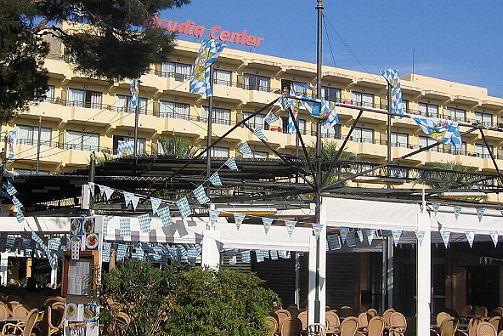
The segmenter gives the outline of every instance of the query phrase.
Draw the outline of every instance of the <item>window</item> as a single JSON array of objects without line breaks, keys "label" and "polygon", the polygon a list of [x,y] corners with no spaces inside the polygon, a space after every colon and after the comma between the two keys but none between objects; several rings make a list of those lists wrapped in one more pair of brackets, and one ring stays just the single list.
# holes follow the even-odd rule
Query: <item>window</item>
[{"label": "window", "polygon": [[160,109],[159,116],[163,118],[169,118],[182,119],[189,120],[189,105],[183,103],[164,101],[160,101]]},{"label": "window", "polygon": [[[228,158],[229,156],[229,148],[225,147],[223,147],[215,146],[211,148],[211,157],[214,158]],[[201,149],[202,150],[206,149],[206,146],[202,146]],[[203,154],[202,157],[206,157],[206,154]]]},{"label": "window", "polygon": [[405,133],[391,132],[391,145],[395,147],[408,147],[408,134]]},{"label": "window", "polygon": [[[129,142],[133,144],[134,144],[134,137],[117,135],[113,135],[113,153],[117,155],[118,140]],[[136,151],[138,155],[145,154],[146,152],[146,139],[144,138],[138,138],[137,145],[137,149]]]},{"label": "window", "polygon": [[307,123],[306,120],[302,119],[299,119],[298,122],[299,129],[301,133],[305,135],[307,130],[306,131],[306,127]]},{"label": "window", "polygon": [[[298,119],[298,127],[300,132],[305,135],[306,133],[306,124],[307,126],[306,120],[302,119]],[[283,132],[284,133],[288,133],[288,117],[280,117],[282,118]],[[294,133],[296,134],[296,130]]]},{"label": "window", "polygon": [[340,102],[341,100],[341,90],[337,88],[327,87],[322,87],[322,98],[325,100],[327,100],[335,102]]},{"label": "window", "polygon": [[374,96],[375,95],[366,93],[358,92],[352,92],[352,104],[358,106],[374,107]]},{"label": "window", "polygon": [[445,118],[450,120],[459,121],[463,122],[466,121],[466,111],[464,110],[455,108],[447,107]]},{"label": "window", "polygon": [[341,139],[341,125],[337,124],[332,127],[322,127],[322,138],[328,138]]},{"label": "window", "polygon": [[[212,117],[212,122],[217,124],[221,124],[230,125],[231,123],[231,110],[229,109],[217,108],[213,108]],[[204,105],[203,110],[203,121],[207,122],[208,114],[208,107]]]},{"label": "window", "polygon": [[268,159],[269,153],[267,152],[258,151],[254,151],[253,154],[254,154],[254,158],[263,159]]},{"label": "window", "polygon": [[218,84],[228,86],[232,86],[232,75],[231,71],[224,70],[220,69],[215,69],[213,73],[213,78],[214,84]]},{"label": "window", "polygon": [[463,141],[461,145],[462,146],[457,147],[451,144],[450,147],[450,152],[451,154],[460,155],[467,155],[467,150],[466,146],[467,146],[466,142]]},{"label": "window", "polygon": [[488,127],[492,127],[493,125],[492,118],[492,114],[488,113],[480,112],[475,112],[475,119],[483,125],[483,126]]},{"label": "window", "polygon": [[402,99],[403,106],[405,107],[405,112],[409,112],[409,101],[404,99]]},{"label": "window", "polygon": [[250,90],[266,91],[270,91],[270,78],[262,76],[255,75],[249,74],[245,74],[245,89]]},{"label": "window", "polygon": [[419,110],[420,114],[427,117],[431,117],[438,118],[439,116],[439,107],[438,105],[423,103],[419,103]]},{"label": "window", "polygon": [[[434,139],[427,136],[419,136],[419,147],[422,148],[426,147],[433,144],[439,144],[437,143],[439,142]],[[437,151],[439,150],[439,146],[437,146],[435,147],[431,148],[427,151]]]},{"label": "window", "polygon": [[[38,143],[38,126],[17,125],[17,144],[35,145],[39,144]],[[41,127],[41,131],[40,144],[43,146],[51,146],[51,139],[52,129],[50,128]]]},{"label": "window", "polygon": [[374,142],[374,130],[372,129],[367,128],[355,127],[352,133],[350,140],[357,142],[361,142],[372,143]]},{"label": "window", "polygon": [[101,108],[102,100],[102,94],[101,92],[85,90],[70,88],[69,91],[69,96],[68,100],[70,105],[89,108]]},{"label": "window", "polygon": [[388,169],[389,175],[390,177],[395,178],[407,178],[408,176],[408,169],[404,167],[389,167]]},{"label": "window", "polygon": [[88,151],[99,150],[99,139],[100,135],[98,133],[94,133],[74,131],[67,131],[66,138],[66,145],[67,149],[71,149],[82,150]]},{"label": "window", "polygon": [[55,91],[55,86],[53,85],[48,85],[48,88],[45,94],[45,96],[44,100],[49,102],[53,102],[54,101]]},{"label": "window", "polygon": [[163,62],[161,68],[161,76],[168,77],[174,77],[178,81],[185,81],[191,75],[192,69],[192,65],[188,64],[173,62]]},{"label": "window", "polygon": [[485,158],[490,158],[489,150],[490,149],[492,153],[493,151],[493,146],[489,145],[489,149],[485,146],[485,144],[475,144],[475,154],[480,157]]},{"label": "window", "polygon": [[[260,114],[256,115],[247,121],[246,123],[253,129],[258,126],[262,126],[264,128],[262,129],[268,130],[269,128],[269,124],[264,121],[265,117],[265,116]],[[244,119],[248,117],[254,113],[250,112],[243,112],[243,117]]]},{"label": "window", "polygon": [[[17,175],[35,175],[37,174],[36,170],[24,169],[15,168],[14,170],[14,174]],[[38,175],[49,175],[49,171],[45,171],[39,170]]]},{"label": "window", "polygon": [[[135,109],[131,106],[131,96],[119,95],[117,95],[117,110],[122,112],[135,113]],[[147,98],[141,98],[140,96],[139,101],[139,113],[142,114],[146,114],[147,110]]]}]

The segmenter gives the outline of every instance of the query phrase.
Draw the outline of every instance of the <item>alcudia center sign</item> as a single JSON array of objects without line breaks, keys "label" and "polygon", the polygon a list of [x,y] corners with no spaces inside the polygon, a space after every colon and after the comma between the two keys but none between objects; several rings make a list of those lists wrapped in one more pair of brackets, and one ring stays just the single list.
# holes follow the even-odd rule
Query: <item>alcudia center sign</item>
[{"label": "alcudia center sign", "polygon": [[222,26],[217,25],[210,28],[200,25],[198,25],[190,19],[184,22],[173,21],[159,18],[159,14],[156,14],[152,19],[150,23],[152,28],[165,29],[171,32],[187,35],[192,35],[199,38],[203,37],[209,31],[209,37],[216,40],[220,40],[227,43],[231,43],[249,46],[252,47],[258,47],[265,38],[249,34],[248,34],[246,30],[239,32],[235,32],[223,29]]}]

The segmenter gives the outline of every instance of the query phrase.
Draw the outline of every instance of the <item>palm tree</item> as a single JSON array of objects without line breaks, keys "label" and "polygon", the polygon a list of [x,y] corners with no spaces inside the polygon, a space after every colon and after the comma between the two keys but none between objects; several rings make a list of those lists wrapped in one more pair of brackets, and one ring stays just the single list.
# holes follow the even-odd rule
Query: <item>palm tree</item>
[{"label": "palm tree", "polygon": [[447,163],[437,163],[434,170],[423,170],[418,177],[418,182],[437,189],[449,189],[458,188],[463,185],[465,189],[470,187],[469,183],[473,179],[468,173],[470,172],[470,168],[454,162]]},{"label": "palm tree", "polygon": [[163,151],[164,155],[172,155],[178,157],[194,157],[198,149],[189,139],[177,136],[173,136],[168,138],[164,140],[159,141],[159,145],[162,146]]}]

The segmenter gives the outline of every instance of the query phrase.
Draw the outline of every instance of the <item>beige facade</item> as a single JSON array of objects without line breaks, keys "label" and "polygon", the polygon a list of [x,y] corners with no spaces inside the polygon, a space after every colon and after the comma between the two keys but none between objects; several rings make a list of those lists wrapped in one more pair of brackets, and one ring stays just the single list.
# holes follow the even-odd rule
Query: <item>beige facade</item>
[{"label": "beige facade", "polygon": [[[128,103],[129,85],[127,81],[113,82],[87,77],[75,71],[62,46],[54,43],[45,64],[49,72],[51,88],[47,100],[31,107],[9,123],[8,129],[19,128],[15,162],[9,163],[8,168],[20,172],[33,171],[36,166],[38,121],[41,116],[42,131],[40,153],[40,171],[50,173],[66,171],[88,164],[91,150],[115,155],[118,140],[134,136],[134,114]],[[173,136],[185,137],[200,147],[206,145],[206,125],[204,108],[209,101],[189,92],[188,76],[199,47],[198,43],[178,41],[175,51],[165,63],[152,65],[148,73],[141,77],[140,96],[142,101],[139,125],[140,150],[146,154],[162,153],[161,141]],[[316,65],[309,63],[235,50],[226,48],[215,65],[214,99],[215,115],[213,134],[215,138],[221,135],[251,112],[255,111],[277,98],[286,81],[306,82],[314,85],[316,80]],[[491,130],[484,131],[501,167],[503,167],[503,133],[496,130],[500,126],[503,109],[503,99],[489,96],[487,89],[418,75],[407,75],[402,77],[403,96],[409,113],[449,118],[468,123],[478,120]],[[323,98],[348,104],[384,108],[386,101],[386,81],[379,75],[323,66]],[[462,149],[456,151],[446,145],[411,157],[405,162],[410,166],[431,166],[438,162],[457,162],[470,167],[475,171],[494,171],[493,165],[479,133],[475,132],[464,137]],[[357,154],[361,160],[382,163],[386,158],[386,115],[365,111],[347,145],[347,150]],[[395,158],[432,143],[410,118],[392,121],[392,153]],[[239,143],[247,141],[258,158],[275,157],[248,129],[240,127],[232,132],[213,152],[213,156],[234,156]],[[295,135],[286,134],[284,121],[280,120],[274,125],[268,126],[258,117],[254,122],[266,126],[265,133],[270,144],[281,152],[293,153],[296,144]],[[340,125],[324,134],[328,141],[342,142],[359,110],[340,107],[337,111],[341,120]],[[300,123],[306,145],[315,146],[315,121],[301,108]],[[273,108],[278,115],[286,118],[286,114],[278,105]],[[466,131],[469,127],[461,127],[461,132]]]}]

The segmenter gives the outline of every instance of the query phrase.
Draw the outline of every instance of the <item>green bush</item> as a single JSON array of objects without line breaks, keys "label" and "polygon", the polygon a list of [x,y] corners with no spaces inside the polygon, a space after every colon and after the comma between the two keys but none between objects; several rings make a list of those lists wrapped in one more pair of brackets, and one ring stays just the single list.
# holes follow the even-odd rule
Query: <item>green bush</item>
[{"label": "green bush", "polygon": [[[104,274],[101,287],[94,295],[102,307],[100,311],[100,322],[104,324],[103,335],[116,335],[119,328],[122,336],[166,335],[175,336],[198,336],[202,335],[223,336],[262,336],[267,334],[267,327],[264,322],[265,318],[273,309],[273,303],[280,301],[273,291],[261,287],[262,281],[257,276],[224,269],[213,271],[198,267],[184,268],[177,266],[170,266],[160,269],[148,262],[126,261],[107,274]],[[132,320],[128,326],[121,325],[116,318],[119,311],[126,313]]]}]

